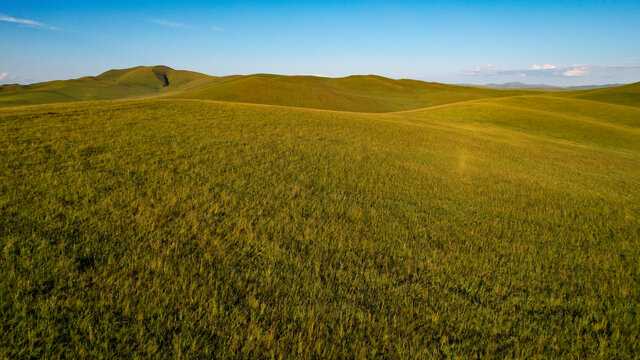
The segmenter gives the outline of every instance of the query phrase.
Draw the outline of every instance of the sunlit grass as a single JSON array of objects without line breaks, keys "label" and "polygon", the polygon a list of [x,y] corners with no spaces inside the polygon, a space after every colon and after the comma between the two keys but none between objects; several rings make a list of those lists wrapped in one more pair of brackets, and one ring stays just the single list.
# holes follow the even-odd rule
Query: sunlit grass
[{"label": "sunlit grass", "polygon": [[160,100],[85,103],[4,109],[0,113],[0,356],[11,358],[177,357],[198,358],[282,358],[577,357],[632,358],[638,356],[639,338],[640,138],[631,119],[610,122],[625,129],[586,121],[585,114],[562,113],[562,107],[542,109],[557,115],[536,112],[516,100],[464,104],[412,113],[358,114],[202,101]]}]

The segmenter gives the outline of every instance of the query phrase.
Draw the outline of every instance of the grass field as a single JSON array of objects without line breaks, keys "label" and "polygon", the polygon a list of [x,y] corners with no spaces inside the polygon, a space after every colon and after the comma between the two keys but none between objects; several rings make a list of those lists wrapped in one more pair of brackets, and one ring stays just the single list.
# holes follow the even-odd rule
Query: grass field
[{"label": "grass field", "polygon": [[[9,358],[526,358],[638,358],[640,344],[640,104],[612,100],[613,88],[600,99],[591,91],[553,93],[492,90],[445,86],[432,97],[418,89],[405,99],[366,83],[380,80],[383,89],[389,81],[373,77],[317,80],[339,97],[326,97],[322,90],[248,102],[281,103],[265,105],[206,100],[173,99],[160,77],[149,87],[147,74],[129,83],[153,89],[153,98],[0,108],[0,357]],[[247,88],[266,86],[261,94],[287,94],[282,83],[304,86],[290,77],[264,86],[270,75],[209,80],[187,72],[176,85],[184,91],[203,91],[213,83],[249,82]],[[441,85],[392,80],[431,91]],[[20,102],[36,98],[23,88]],[[371,101],[371,112],[354,112]]]}]

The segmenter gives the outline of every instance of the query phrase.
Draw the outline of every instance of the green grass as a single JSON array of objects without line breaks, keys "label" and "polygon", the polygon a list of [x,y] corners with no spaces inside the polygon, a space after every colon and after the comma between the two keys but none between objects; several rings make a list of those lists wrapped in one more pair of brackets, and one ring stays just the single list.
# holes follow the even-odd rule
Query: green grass
[{"label": "green grass", "polygon": [[[210,101],[157,99],[94,102],[3,108],[0,117],[0,357],[13,358],[445,358],[637,358],[640,351],[640,145],[638,108],[550,96],[522,96],[459,103],[407,112],[368,114]],[[369,77],[365,81],[380,81],[379,88],[365,86],[364,93],[383,92],[388,80]],[[147,87],[159,86],[149,77],[128,80]],[[338,79],[322,81],[353,91],[356,87]],[[232,83],[248,79],[202,79],[194,81]],[[180,86],[196,86],[189,79]]]}]

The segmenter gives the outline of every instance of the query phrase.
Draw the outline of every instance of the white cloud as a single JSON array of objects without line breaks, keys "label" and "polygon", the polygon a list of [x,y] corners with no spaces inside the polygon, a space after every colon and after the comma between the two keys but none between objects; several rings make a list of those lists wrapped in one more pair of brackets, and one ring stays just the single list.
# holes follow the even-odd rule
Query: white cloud
[{"label": "white cloud", "polygon": [[569,69],[561,73],[565,76],[570,77],[576,77],[585,76],[589,74],[589,70],[587,66],[583,65],[574,65]]},{"label": "white cloud", "polygon": [[33,20],[16,18],[2,14],[0,14],[0,21],[19,24],[24,26],[31,27],[35,27],[44,29],[49,30],[59,30],[59,28],[42,23]]},{"label": "white cloud", "polygon": [[477,67],[465,72],[465,75],[472,75],[470,76],[479,75],[486,75],[493,74],[495,73],[494,66],[493,64],[488,64],[488,65],[481,67]]},{"label": "white cloud", "polygon": [[210,28],[214,31],[223,31],[224,29],[223,27],[219,26],[213,26]]},{"label": "white cloud", "polygon": [[543,66],[535,64],[532,66],[532,70],[547,70],[556,69],[557,67],[553,65],[550,64],[542,65]]},{"label": "white cloud", "polygon": [[9,72],[3,72],[1,73],[0,74],[0,81],[7,80],[14,80],[16,77],[16,75],[8,73]]},{"label": "white cloud", "polygon": [[168,21],[159,19],[152,19],[154,20],[150,20],[150,22],[161,25],[169,27],[178,28],[187,28],[191,27],[187,25],[181,23]]}]

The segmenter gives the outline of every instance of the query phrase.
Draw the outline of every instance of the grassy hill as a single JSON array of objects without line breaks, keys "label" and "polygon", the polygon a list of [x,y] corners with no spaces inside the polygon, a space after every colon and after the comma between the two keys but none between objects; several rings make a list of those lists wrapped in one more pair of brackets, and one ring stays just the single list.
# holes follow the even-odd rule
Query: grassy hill
[{"label": "grassy hill", "polygon": [[[538,92],[507,92],[365,76],[337,79],[259,75],[216,78],[164,68],[135,68],[77,80],[78,88],[54,82],[11,91],[31,100],[48,93],[80,98],[90,87],[106,98],[134,88],[143,99],[95,101],[2,108],[0,117],[0,358],[106,357],[277,358],[635,358],[640,348],[640,123],[640,104],[585,99]],[[237,103],[250,100],[271,105]],[[175,99],[179,91],[190,99]],[[210,101],[225,96],[234,101]],[[333,106],[352,110],[330,111]]]},{"label": "grassy hill", "polygon": [[570,97],[582,99],[599,101],[616,104],[632,106],[640,106],[640,82],[636,82],[636,83],[620,86],[601,89],[595,89],[578,91],[560,92],[556,94],[557,96]]},{"label": "grassy hill", "polygon": [[216,77],[188,71],[175,70],[165,66],[141,66],[130,69],[111,70],[95,77],[86,77],[72,80],[56,81],[26,85],[0,85],[0,107],[95,100],[131,99],[160,97],[164,98],[214,100],[358,112],[389,112],[415,109],[470,100],[526,95],[547,94],[553,96],[593,100],[631,106],[640,106],[640,83],[600,89],[561,91],[554,89],[497,89],[481,87],[451,85],[406,79],[396,80],[373,75],[362,75],[339,78],[328,78],[312,76],[289,76],[262,74]]},{"label": "grassy hill", "polygon": [[175,98],[208,99],[252,103],[293,106],[299,107],[360,112],[386,112],[404,110],[468,100],[492,97],[509,96],[530,93],[530,91],[508,91],[459,86],[410,80],[395,80],[373,75],[338,78],[326,78],[310,76],[286,76],[258,74],[249,76],[235,77],[187,91],[176,92],[165,96]]},{"label": "grassy hill", "polygon": [[84,77],[79,79],[47,82],[30,85],[8,85],[0,86],[0,106],[12,106],[64,102],[95,100],[107,100],[146,97],[173,90],[202,78],[212,78],[205,75],[192,72],[174,70],[164,66],[146,67],[140,66],[132,69],[116,70],[110,70],[96,77]]},{"label": "grassy hill", "polygon": [[385,112],[411,109],[467,100],[532,93],[525,90],[501,90],[459,86],[410,80],[395,80],[373,75],[341,78],[326,78],[310,76],[286,76],[262,74],[243,76],[214,77],[192,72],[175,70],[162,66],[155,66],[109,71],[96,77],[89,77],[73,80],[48,82],[25,86],[14,85],[0,86],[0,106],[12,106],[47,103],[92,100],[105,100],[150,97],[217,100],[323,109],[364,112]]},{"label": "grassy hill", "polygon": [[434,118],[446,121],[450,124],[459,124],[478,123],[496,125],[501,127],[524,132],[538,136],[565,140],[586,145],[638,151],[640,147],[638,140],[640,133],[640,108],[623,106],[591,101],[558,98],[549,96],[518,96],[512,97],[451,104],[447,106],[410,111],[401,115],[413,118]]}]

